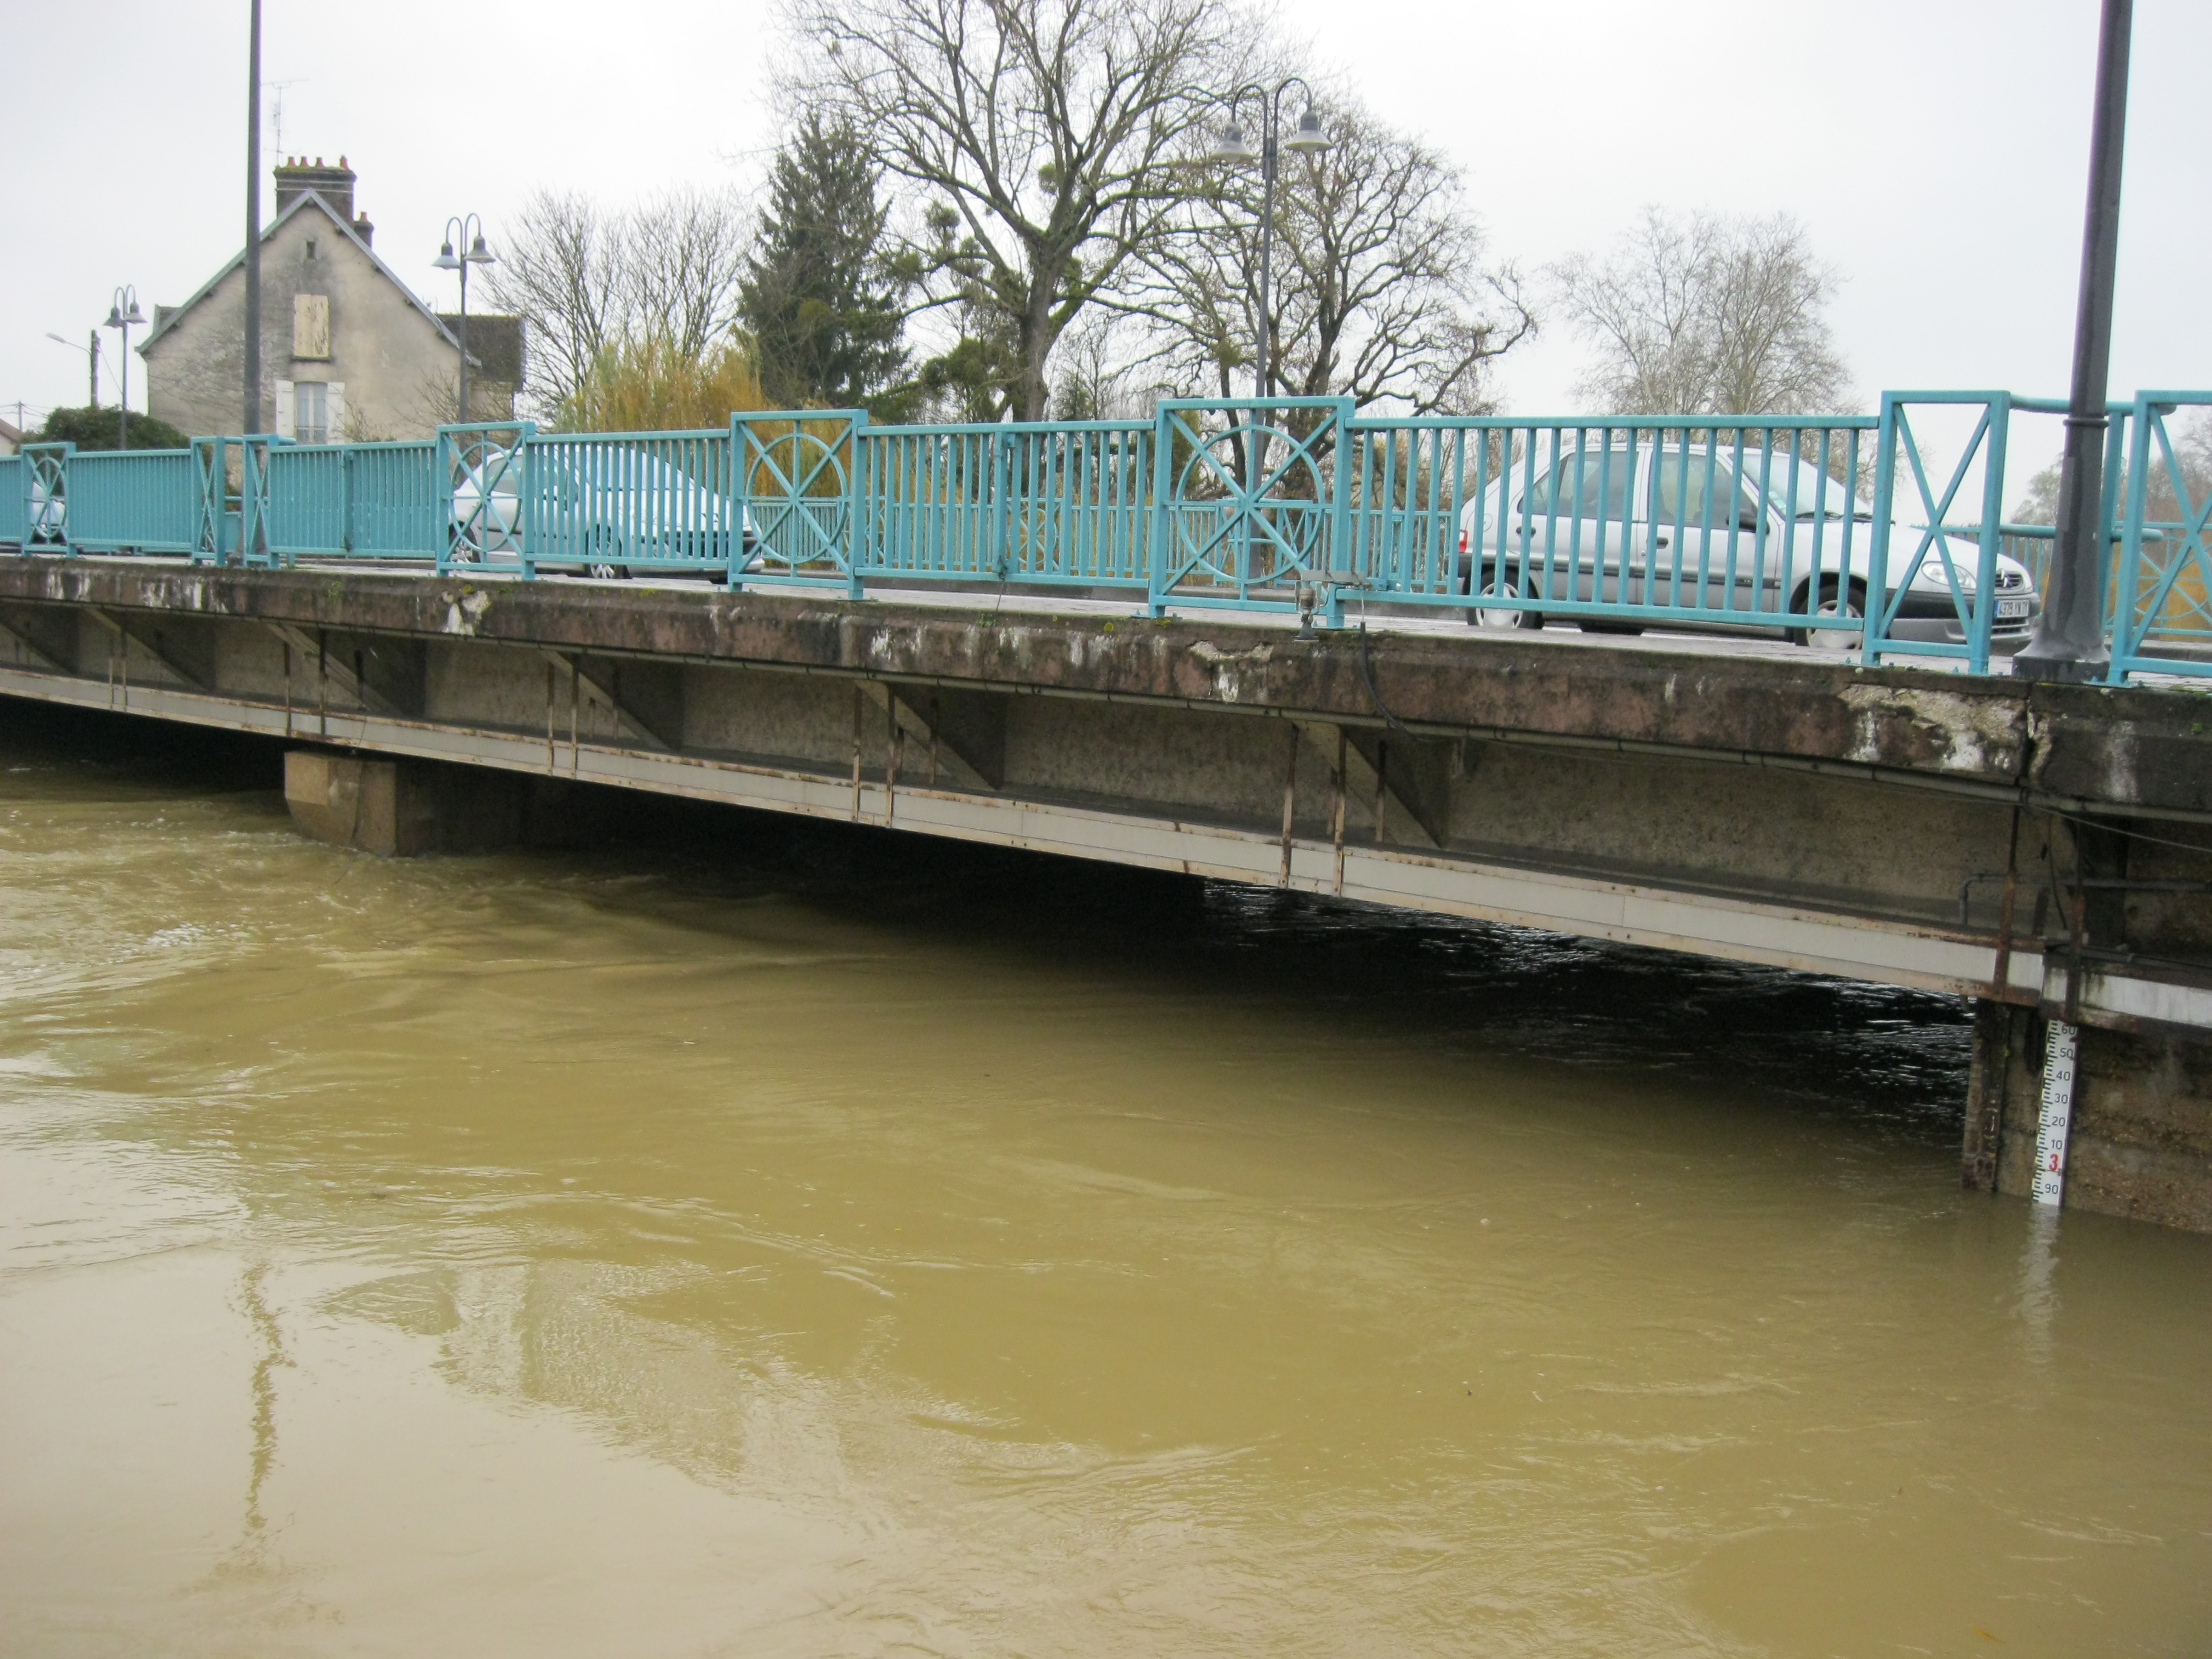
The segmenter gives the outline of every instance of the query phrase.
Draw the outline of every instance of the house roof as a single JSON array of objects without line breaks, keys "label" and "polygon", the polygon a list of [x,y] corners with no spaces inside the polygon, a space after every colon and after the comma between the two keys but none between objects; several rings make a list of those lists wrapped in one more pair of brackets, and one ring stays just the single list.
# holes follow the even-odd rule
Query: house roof
[{"label": "house roof", "polygon": [[[525,375],[524,321],[520,316],[475,313],[468,318],[469,345],[472,370],[491,380],[521,386]],[[458,337],[459,313],[437,313],[440,320]]]},{"label": "house roof", "polygon": [[[386,265],[319,192],[307,190],[294,199],[262,232],[261,240],[265,245],[292,217],[312,208],[319,210],[371,264],[401,292],[446,343],[459,350],[459,344],[453,333],[428,307]],[[158,322],[137,349],[143,355],[166,336],[179,319],[209,296],[233,270],[239,269],[245,260],[244,248],[184,302],[174,307],[157,307]]]},{"label": "house roof", "polygon": [[0,442],[7,442],[20,445],[24,440],[24,434],[11,423],[0,418]]}]

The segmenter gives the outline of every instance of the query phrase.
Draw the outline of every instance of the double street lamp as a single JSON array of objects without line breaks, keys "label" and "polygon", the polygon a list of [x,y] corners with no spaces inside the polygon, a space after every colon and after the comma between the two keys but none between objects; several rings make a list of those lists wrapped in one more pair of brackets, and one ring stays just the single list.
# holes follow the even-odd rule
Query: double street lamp
[{"label": "double street lamp", "polygon": [[[468,396],[467,289],[469,266],[496,263],[495,257],[487,246],[478,216],[471,212],[464,217],[450,218],[440,254],[433,263],[436,269],[459,270],[460,295],[459,339],[459,354],[458,420],[465,425],[470,420]],[[465,251],[456,254],[456,244],[462,246]]]},{"label": "double street lamp", "polygon": [[[1262,182],[1261,264],[1259,280],[1255,397],[1265,400],[1272,378],[1270,308],[1274,193],[1279,173],[1280,152],[1285,149],[1303,154],[1319,154],[1331,147],[1313,104],[1312,90],[1301,78],[1292,75],[1271,88],[1252,82],[1237,89],[1228,99],[1229,125],[1206,160],[1216,165],[1243,167],[1259,162]],[[1282,109],[1285,95],[1294,87],[1304,94],[1304,107],[1289,137],[1280,137]],[[1258,103],[1261,141],[1255,147],[1238,123],[1238,113],[1249,99]]]},{"label": "double street lamp", "polygon": [[120,385],[118,404],[118,449],[127,449],[128,392],[128,331],[133,325],[143,325],[145,320],[139,309],[134,286],[126,285],[114,291],[110,316],[103,325],[120,331]]}]

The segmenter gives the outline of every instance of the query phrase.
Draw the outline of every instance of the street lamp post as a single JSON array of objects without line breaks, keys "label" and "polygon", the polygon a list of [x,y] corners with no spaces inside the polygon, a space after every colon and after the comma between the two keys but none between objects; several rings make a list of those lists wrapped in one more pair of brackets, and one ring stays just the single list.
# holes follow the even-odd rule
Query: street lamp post
[{"label": "street lamp post", "polygon": [[[1330,147],[1313,105],[1311,88],[1295,75],[1281,81],[1272,90],[1255,82],[1239,88],[1228,99],[1230,125],[1206,160],[1219,165],[1241,166],[1259,161],[1262,174],[1261,240],[1255,387],[1255,398],[1266,399],[1272,379],[1271,289],[1273,201],[1281,149],[1309,154],[1323,152]],[[1304,94],[1305,106],[1289,137],[1279,138],[1281,108],[1285,94],[1294,86]],[[1247,99],[1256,100],[1260,107],[1261,142],[1255,149],[1237,124],[1237,114]]]},{"label": "street lamp post", "polygon": [[120,334],[120,386],[118,402],[118,449],[127,449],[128,389],[128,329],[134,325],[143,325],[145,320],[139,309],[134,286],[126,285],[115,290],[110,317],[103,325],[118,330]]},{"label": "street lamp post", "polygon": [[243,400],[241,434],[252,435],[264,430],[262,420],[260,170],[259,132],[261,80],[261,0],[251,0],[249,27],[249,79],[246,162],[246,216],[244,264]]},{"label": "street lamp post", "polygon": [[2061,468],[2055,542],[2043,608],[2033,640],[2012,659],[2014,675],[2045,681],[2086,682],[2099,678],[2111,660],[2104,640],[2104,563],[2106,554],[2102,473],[2133,0],[2104,0],[2100,18],[2087,194],[2070,394]]},{"label": "street lamp post", "polygon": [[[488,249],[478,216],[471,212],[463,217],[450,218],[440,254],[433,263],[436,269],[459,270],[460,299],[459,337],[459,360],[458,398],[458,419],[463,425],[469,422],[468,384],[467,297],[468,269],[471,265],[495,264],[495,256]],[[457,255],[457,243],[465,250]]]}]

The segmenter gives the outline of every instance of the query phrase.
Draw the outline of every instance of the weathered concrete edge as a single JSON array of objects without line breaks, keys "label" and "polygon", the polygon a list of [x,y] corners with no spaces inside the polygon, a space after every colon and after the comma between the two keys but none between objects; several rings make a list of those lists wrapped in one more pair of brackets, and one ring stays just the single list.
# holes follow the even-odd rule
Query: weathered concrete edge
[{"label": "weathered concrete edge", "polygon": [[993,689],[1102,696],[1360,720],[1393,720],[1425,729],[1802,760],[2018,789],[2123,809],[2212,812],[2212,702],[2192,691],[2034,684],[1924,670],[1608,647],[1583,649],[1479,635],[1326,634],[1311,641],[1234,619],[1152,622],[1124,617],[1060,617],[792,595],[393,574],[354,569],[225,570],[128,559],[0,559],[0,603],[71,605],[708,662],[879,675]]}]

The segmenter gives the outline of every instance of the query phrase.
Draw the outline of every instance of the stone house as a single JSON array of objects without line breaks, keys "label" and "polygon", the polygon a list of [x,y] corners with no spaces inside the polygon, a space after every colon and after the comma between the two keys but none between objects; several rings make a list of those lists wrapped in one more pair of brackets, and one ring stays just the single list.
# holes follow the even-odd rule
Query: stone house
[{"label": "stone house", "polygon": [[[434,313],[373,251],[374,226],[354,209],[355,173],[342,155],[336,167],[293,159],[275,169],[276,212],[262,235],[260,316],[263,429],[306,443],[422,438],[455,417],[459,351],[455,319]],[[152,331],[143,343],[149,412],[192,435],[234,434],[240,428],[243,367],[244,257],[242,251],[183,305],[155,307]],[[471,418],[511,419],[521,376],[522,326],[519,318],[470,315]]]}]

